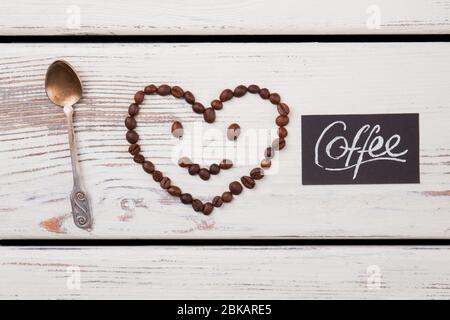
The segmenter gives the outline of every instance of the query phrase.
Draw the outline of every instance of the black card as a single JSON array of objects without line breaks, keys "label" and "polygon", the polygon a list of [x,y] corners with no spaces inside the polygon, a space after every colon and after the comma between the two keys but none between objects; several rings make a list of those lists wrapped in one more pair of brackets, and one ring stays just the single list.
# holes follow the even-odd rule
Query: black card
[{"label": "black card", "polygon": [[362,114],[360,115],[310,115],[302,116],[302,185],[354,184],[419,183],[419,114]]}]

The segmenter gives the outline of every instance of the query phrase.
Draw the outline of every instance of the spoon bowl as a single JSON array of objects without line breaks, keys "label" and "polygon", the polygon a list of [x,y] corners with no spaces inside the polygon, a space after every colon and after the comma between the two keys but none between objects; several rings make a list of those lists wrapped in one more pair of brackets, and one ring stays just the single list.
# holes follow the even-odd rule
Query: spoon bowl
[{"label": "spoon bowl", "polygon": [[47,96],[54,104],[62,107],[67,106],[72,106],[80,100],[82,96],[82,84],[80,79],[74,69],[68,62],[61,60],[57,60],[51,64],[48,68],[45,79],[45,88]]}]

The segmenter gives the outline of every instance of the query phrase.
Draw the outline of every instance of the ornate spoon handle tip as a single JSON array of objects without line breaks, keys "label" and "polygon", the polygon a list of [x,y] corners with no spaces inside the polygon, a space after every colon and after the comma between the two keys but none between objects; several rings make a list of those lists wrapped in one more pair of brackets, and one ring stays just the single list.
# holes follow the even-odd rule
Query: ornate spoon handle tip
[{"label": "ornate spoon handle tip", "polygon": [[70,198],[71,200],[72,212],[74,221],[76,225],[80,228],[85,229],[89,229],[92,225],[92,221],[90,211],[90,206],[89,201],[85,193],[79,189],[74,189],[71,194]]}]

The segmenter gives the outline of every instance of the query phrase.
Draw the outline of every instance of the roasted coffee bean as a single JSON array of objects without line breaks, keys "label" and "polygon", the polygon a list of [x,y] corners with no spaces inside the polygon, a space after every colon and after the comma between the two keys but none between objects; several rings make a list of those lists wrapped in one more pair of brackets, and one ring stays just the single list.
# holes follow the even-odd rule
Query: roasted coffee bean
[{"label": "roasted coffee bean", "polygon": [[210,174],[215,175],[217,175],[220,171],[220,166],[217,164],[211,164],[209,168],[209,170]]},{"label": "roasted coffee bean", "polygon": [[128,130],[130,131],[127,131],[126,136],[127,141],[131,144],[135,144],[139,139],[139,136],[137,132],[132,130]]},{"label": "roasted coffee bean", "polygon": [[182,88],[178,86],[173,86],[171,89],[171,94],[176,98],[182,98],[184,96],[184,92]]},{"label": "roasted coffee bean", "polygon": [[144,102],[145,95],[144,91],[137,91],[135,94],[134,99],[137,104],[142,104],[143,100]]},{"label": "roasted coffee bean", "polygon": [[210,173],[208,169],[204,168],[200,169],[198,174],[199,176],[202,180],[209,180],[210,176]]},{"label": "roasted coffee bean", "polygon": [[167,189],[171,186],[171,182],[170,178],[166,177],[163,177],[161,181],[160,180],[160,184],[161,188],[166,189]]},{"label": "roasted coffee bean", "polygon": [[188,167],[192,165],[192,162],[190,158],[186,157],[183,157],[179,159],[178,164],[180,167],[184,168]]},{"label": "roasted coffee bean", "polygon": [[287,104],[283,103],[281,103],[277,106],[277,110],[279,114],[283,116],[287,116],[288,115],[290,110]]},{"label": "roasted coffee bean", "polygon": [[277,138],[279,139],[275,139],[272,143],[272,148],[276,150],[281,150],[285,147],[286,143],[285,139],[281,138]]},{"label": "roasted coffee bean", "polygon": [[144,88],[144,93],[147,94],[152,94],[156,93],[158,88],[153,84],[149,85]]},{"label": "roasted coffee bean", "polygon": [[135,103],[131,103],[129,107],[128,112],[130,116],[136,116],[138,114],[139,110],[139,105]]},{"label": "roasted coffee bean", "polygon": [[274,154],[274,149],[271,147],[267,147],[265,151],[265,155],[266,159],[270,159],[273,158]]},{"label": "roasted coffee bean", "polygon": [[259,94],[262,99],[269,99],[270,95],[270,93],[268,89],[266,88],[262,88],[261,90],[260,88]]},{"label": "roasted coffee bean", "polygon": [[211,214],[214,208],[214,207],[211,202],[206,202],[203,207],[202,210],[203,214],[207,215]]},{"label": "roasted coffee bean", "polygon": [[152,174],[152,176],[154,180],[154,181],[159,182],[163,179],[163,175],[162,172],[161,172],[157,170],[155,170]]},{"label": "roasted coffee bean", "polygon": [[272,93],[271,95],[270,93],[269,99],[272,104],[278,105],[280,103],[281,99],[280,95],[277,93]]},{"label": "roasted coffee bean", "polygon": [[213,100],[211,103],[211,107],[215,109],[216,110],[221,110],[223,107],[223,103],[219,100]]},{"label": "roasted coffee bean", "polygon": [[261,164],[260,164],[262,168],[270,168],[271,166],[271,160],[267,159],[263,159],[261,162]]},{"label": "roasted coffee bean", "polygon": [[248,92],[255,94],[255,93],[259,93],[260,91],[260,87],[257,85],[252,84],[252,86],[251,84],[248,88]]},{"label": "roasted coffee bean", "polygon": [[192,195],[188,193],[183,193],[182,195],[181,193],[180,199],[183,204],[191,204],[193,200]]},{"label": "roasted coffee bean", "polygon": [[182,137],[184,132],[182,124],[178,121],[174,121],[171,128],[171,132],[173,136],[177,138],[181,138]]},{"label": "roasted coffee bean", "polygon": [[203,210],[203,205],[202,201],[198,199],[194,199],[192,202],[192,206],[194,211],[198,212]]},{"label": "roasted coffee bean", "polygon": [[150,161],[144,161],[144,163],[142,164],[144,171],[150,174],[152,174],[154,172],[155,168],[154,164]]},{"label": "roasted coffee bean", "polygon": [[194,175],[198,174],[200,170],[200,166],[197,164],[193,164],[189,166],[188,171],[190,175]]},{"label": "roasted coffee bean", "polygon": [[170,186],[167,190],[170,195],[178,197],[180,196],[182,192],[180,188],[176,186]]},{"label": "roasted coffee bean", "polygon": [[286,138],[288,134],[288,133],[287,129],[283,127],[279,127],[278,130],[278,134],[279,138]]},{"label": "roasted coffee bean", "polygon": [[128,149],[128,151],[131,155],[135,155],[139,153],[141,149],[139,144],[131,144]]},{"label": "roasted coffee bean", "polygon": [[166,96],[170,94],[171,92],[171,87],[169,85],[163,84],[158,87],[157,93],[162,96]]},{"label": "roasted coffee bean", "polygon": [[221,169],[222,169],[226,170],[231,168],[233,165],[232,161],[228,159],[225,159],[221,161],[219,165]]},{"label": "roasted coffee bean", "polygon": [[130,130],[132,130],[136,128],[137,124],[137,123],[134,117],[127,117],[125,120],[125,126]]},{"label": "roasted coffee bean", "polygon": [[244,96],[247,92],[247,87],[243,85],[241,85],[237,86],[234,90],[233,95],[236,97],[240,97]]},{"label": "roasted coffee bean", "polygon": [[255,168],[250,171],[250,177],[255,180],[259,180],[263,178],[264,176],[264,170],[260,168]]},{"label": "roasted coffee bean", "polygon": [[237,139],[240,134],[240,126],[236,123],[234,123],[230,125],[227,130],[227,136],[229,140],[233,141],[237,140]]},{"label": "roasted coffee bean", "polygon": [[205,111],[205,107],[203,106],[204,105],[198,102],[195,102],[192,107],[192,110],[196,113],[201,114]]},{"label": "roasted coffee bean", "polygon": [[184,93],[184,97],[187,103],[191,104],[191,105],[195,103],[195,98],[193,94],[189,91],[187,91]]},{"label": "roasted coffee bean", "polygon": [[234,195],[238,195],[242,192],[243,188],[241,184],[237,181],[234,181],[229,184],[229,188],[230,192]]},{"label": "roasted coffee bean", "polygon": [[229,89],[224,89],[226,90],[223,90],[219,97],[220,101],[224,102],[228,101],[233,98],[233,91]]},{"label": "roasted coffee bean", "polygon": [[134,161],[139,164],[143,164],[145,160],[145,157],[141,154],[136,154],[133,158]]},{"label": "roasted coffee bean", "polygon": [[255,186],[255,181],[249,176],[243,176],[242,178],[241,176],[241,181],[244,186],[249,189],[253,189]]},{"label": "roasted coffee bean", "polygon": [[206,108],[203,114],[203,115],[205,122],[209,123],[213,123],[215,121],[216,117],[215,111],[212,107],[210,108]]},{"label": "roasted coffee bean", "polygon": [[220,207],[223,203],[223,201],[221,197],[219,196],[215,196],[212,201],[212,205],[215,207]]},{"label": "roasted coffee bean", "polygon": [[281,115],[277,117],[275,122],[278,126],[282,127],[286,126],[289,122],[289,118],[287,116],[283,116]]},{"label": "roasted coffee bean", "polygon": [[233,194],[230,192],[228,191],[223,193],[221,199],[222,197],[223,202],[228,203],[232,201],[233,199]]}]

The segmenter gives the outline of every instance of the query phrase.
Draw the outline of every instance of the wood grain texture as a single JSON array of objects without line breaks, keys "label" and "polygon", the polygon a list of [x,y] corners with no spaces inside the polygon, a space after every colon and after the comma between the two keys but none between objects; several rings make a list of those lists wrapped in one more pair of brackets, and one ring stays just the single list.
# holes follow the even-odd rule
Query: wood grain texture
[{"label": "wood grain texture", "polygon": [[372,1],[366,0],[348,0],[344,1],[322,0],[299,1],[295,0],[282,0],[275,2],[264,0],[217,0],[212,3],[207,0],[199,0],[186,2],[178,1],[133,0],[129,1],[49,0],[33,1],[17,0],[9,0],[0,2],[0,35],[83,35],[87,34],[116,35],[207,34],[369,34],[428,33],[450,33],[450,2],[446,0],[399,0],[395,1],[383,0]]},{"label": "wood grain texture", "polygon": [[[450,238],[450,153],[448,124],[450,120],[450,43],[297,44],[283,44],[123,44],[0,44],[0,238],[265,238],[269,237],[334,238]],[[130,159],[123,122],[134,93],[149,83],[177,84],[192,91],[206,106],[224,88],[241,84],[258,83],[280,93],[292,110],[286,149],[277,157],[271,173],[252,191],[247,190],[232,203],[208,217],[202,216],[165,193]],[[421,183],[404,185],[302,186],[300,158],[300,116],[304,114],[383,113],[411,112],[420,114]],[[170,125],[175,118],[181,120],[188,131],[195,133],[203,119],[192,113],[187,105],[168,98],[155,98],[145,102],[139,118],[139,129],[145,154],[180,187],[205,200],[224,191],[230,181],[249,171],[260,157],[262,151],[230,171],[213,178],[207,183],[189,175],[176,165],[178,141],[170,136]],[[84,83],[85,96],[76,107],[74,124],[79,144],[80,164],[93,207],[94,229],[89,233],[75,228],[71,220],[68,196],[73,184],[63,111],[47,100],[43,87],[46,68],[54,59],[66,58],[77,68]],[[227,126],[238,119],[242,129],[274,129],[275,108],[253,96],[230,102],[219,114],[215,126],[203,126],[207,134],[192,150],[195,159],[206,158],[205,163],[222,159],[216,150],[230,152],[231,157],[242,153],[232,147],[219,147]],[[264,147],[267,139],[263,136],[256,145]]]},{"label": "wood grain texture", "polygon": [[[446,246],[436,247],[385,246],[355,247],[349,246],[321,247],[192,247],[177,247],[43,247],[0,247],[0,299],[184,299],[408,299],[450,299],[450,248]],[[79,277],[80,288],[74,285]]]}]

